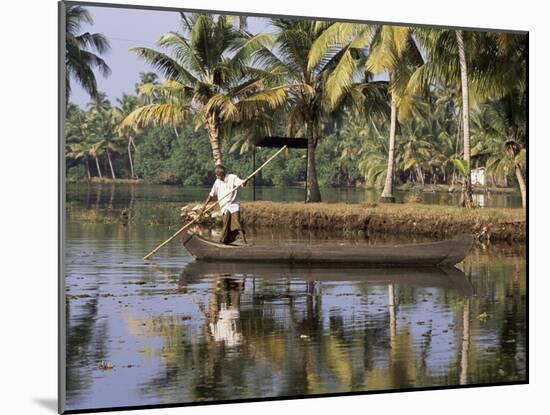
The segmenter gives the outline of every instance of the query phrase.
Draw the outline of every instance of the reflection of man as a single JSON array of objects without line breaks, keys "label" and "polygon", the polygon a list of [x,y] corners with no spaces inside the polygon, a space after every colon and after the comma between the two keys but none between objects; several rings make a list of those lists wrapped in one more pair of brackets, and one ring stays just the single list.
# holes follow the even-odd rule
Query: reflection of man
[{"label": "reflection of man", "polygon": [[240,325],[240,298],[241,294],[244,290],[244,283],[231,278],[216,279],[213,295],[210,304],[210,330],[215,341],[220,342],[224,342],[226,346],[231,347],[237,346],[241,344],[243,340],[243,336]]},{"label": "reflection of man", "polygon": [[226,304],[222,304],[219,313],[215,322],[210,323],[210,327],[214,340],[219,342],[223,342],[230,347],[236,346],[242,343],[242,333],[240,333],[237,325],[240,317],[239,310],[233,307],[229,309],[227,308]]},{"label": "reflection of man", "polygon": [[231,192],[231,190],[240,185],[246,185],[246,181],[240,179],[237,175],[225,173],[225,166],[218,164],[215,168],[216,181],[214,183],[207,199],[202,209],[203,211],[215,195],[220,205],[223,221],[222,235],[220,241],[225,244],[229,244],[235,241],[238,235],[246,245],[247,243],[245,235],[240,219],[240,199],[237,191],[235,191],[229,196],[220,201],[225,195]]}]

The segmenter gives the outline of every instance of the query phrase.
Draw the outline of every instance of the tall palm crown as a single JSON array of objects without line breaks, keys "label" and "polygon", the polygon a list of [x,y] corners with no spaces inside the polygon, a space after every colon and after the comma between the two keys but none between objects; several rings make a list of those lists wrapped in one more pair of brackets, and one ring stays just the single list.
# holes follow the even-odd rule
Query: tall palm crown
[{"label": "tall palm crown", "polygon": [[377,73],[387,73],[389,77],[390,107],[390,132],[388,152],[388,164],[385,182],[381,197],[382,201],[395,201],[393,193],[393,181],[395,162],[395,146],[398,117],[403,118],[412,111],[412,96],[406,93],[408,81],[415,68],[423,63],[420,52],[413,38],[413,32],[410,27],[384,25],[377,27],[366,64],[367,70]]},{"label": "tall palm crown", "polygon": [[348,92],[358,68],[354,61],[361,58],[360,48],[352,41],[348,40],[342,44],[337,44],[332,40],[339,28],[336,23],[293,19],[276,18],[269,20],[275,29],[274,39],[276,47],[273,51],[263,50],[261,54],[261,62],[271,69],[272,74],[280,77],[285,86],[289,98],[286,103],[288,114],[287,135],[302,134],[308,138],[308,160],[307,195],[306,200],[312,202],[321,200],[316,172],[315,149],[321,136],[323,128],[329,119],[329,115],[333,115],[343,101],[344,91]]},{"label": "tall palm crown", "polygon": [[[394,201],[392,190],[393,186],[392,182],[394,161],[395,133],[397,125],[397,104],[409,111],[411,102],[405,93],[406,80],[414,68],[422,62],[421,56],[412,38],[410,29],[403,27],[346,23],[334,23],[324,31],[314,43],[314,53],[310,58],[310,65],[321,62],[323,54],[336,50],[337,61],[327,77],[327,85],[326,98],[332,107],[345,97],[351,100],[360,115],[370,112],[368,116],[374,116],[372,109],[380,106],[375,104],[383,98],[379,92],[390,93],[390,136],[388,152],[388,167],[382,200]],[[372,82],[372,73],[377,74],[384,73],[389,74],[389,82],[383,82],[384,87],[380,88],[382,82]],[[364,79],[363,83],[357,75],[362,72]],[[381,169],[376,168],[377,181]],[[370,111],[366,111],[369,106]]]},{"label": "tall palm crown", "polygon": [[158,42],[159,47],[167,49],[171,54],[149,48],[133,48],[132,50],[159,70],[166,79],[162,84],[147,83],[140,86],[140,93],[158,98],[153,102],[139,108],[126,117],[123,124],[162,125],[177,126],[190,117],[194,117],[197,128],[204,128],[208,134],[215,164],[222,162],[221,147],[223,136],[233,129],[245,130],[251,124],[256,124],[264,117],[266,112],[282,104],[285,97],[284,87],[268,87],[263,79],[269,74],[254,66],[255,56],[259,50],[263,49],[270,38],[267,34],[252,35],[244,30],[238,20],[230,16],[203,14],[181,14],[182,33],[170,32],[163,35]]},{"label": "tall palm crown", "polygon": [[[515,34],[468,31],[463,31],[464,44],[468,52],[467,57],[469,91],[471,104],[475,105],[487,99],[501,97],[516,90],[523,91],[526,86],[526,75],[527,45],[524,37]],[[451,90],[458,90],[460,83],[460,62],[457,55],[458,46],[454,30],[418,28],[414,32],[428,59],[412,74],[408,87],[409,93],[419,93],[426,90],[427,86],[437,84],[444,86]]]},{"label": "tall palm crown", "polygon": [[81,85],[90,96],[94,97],[98,93],[96,77],[95,78],[94,69],[98,70],[103,76],[108,76],[111,72],[109,67],[101,57],[94,53],[94,51],[100,55],[106,52],[110,47],[108,40],[102,34],[85,32],[80,34],[83,23],[91,25],[94,23],[90,13],[86,8],[76,5],[68,5],[66,13],[66,84],[67,98],[70,94],[71,90],[70,80],[71,76]]}]

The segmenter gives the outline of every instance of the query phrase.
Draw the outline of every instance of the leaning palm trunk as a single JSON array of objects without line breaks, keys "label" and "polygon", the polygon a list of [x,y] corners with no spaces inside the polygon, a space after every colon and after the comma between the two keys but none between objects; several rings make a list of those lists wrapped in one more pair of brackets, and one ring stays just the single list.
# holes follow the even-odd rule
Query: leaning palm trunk
[{"label": "leaning palm trunk", "polygon": [[464,45],[463,32],[462,30],[455,30],[457,40],[460,64],[461,83],[462,95],[462,106],[464,154],[463,156],[466,166],[466,174],[463,183],[463,191],[461,205],[469,208],[473,206],[470,161],[470,142],[469,119],[469,97],[468,78],[466,54]]},{"label": "leaning palm trunk", "polygon": [[395,146],[396,127],[397,119],[397,106],[396,101],[392,93],[391,101],[390,124],[390,130],[387,171],[385,182],[382,194],[380,198],[380,202],[392,203],[396,202],[393,193],[394,160]]},{"label": "leaning palm trunk", "polygon": [[98,174],[99,177],[102,178],[102,173],[100,167],[99,161],[97,156],[94,156],[97,170]]},{"label": "leaning palm trunk", "polygon": [[520,189],[522,200],[522,206],[525,210],[527,202],[526,190],[526,186],[525,181],[521,172],[520,166],[516,165],[515,168],[515,173]]},{"label": "leaning palm trunk", "polygon": [[128,151],[129,162],[131,173],[131,177],[132,179],[136,178],[134,169],[132,155],[131,151],[132,145],[132,139],[133,138],[129,137],[128,142],[128,147],[127,151]]},{"label": "leaning palm trunk", "polygon": [[317,142],[317,138],[315,132],[315,127],[311,121],[308,125],[308,142],[307,165],[307,175],[306,179],[307,187],[306,198],[306,202],[321,202],[321,196],[317,179],[315,156],[315,151]]},{"label": "leaning palm trunk", "polygon": [[106,151],[109,165],[111,171],[112,179],[116,179],[116,177],[112,162],[111,156],[109,150]]}]

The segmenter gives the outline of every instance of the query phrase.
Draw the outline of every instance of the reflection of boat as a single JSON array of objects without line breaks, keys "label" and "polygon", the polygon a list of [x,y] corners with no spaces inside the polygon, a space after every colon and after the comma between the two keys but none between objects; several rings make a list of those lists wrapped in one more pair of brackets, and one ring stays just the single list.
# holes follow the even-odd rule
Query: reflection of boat
[{"label": "reflection of boat", "polygon": [[295,278],[310,281],[360,281],[375,285],[395,284],[401,286],[426,287],[433,287],[451,290],[465,296],[473,296],[473,288],[469,280],[463,272],[456,268],[440,268],[436,267],[426,268],[419,267],[407,268],[392,267],[386,268],[347,268],[343,269],[331,268],[293,266],[281,264],[273,265],[264,263],[252,262],[245,264],[241,262],[217,262],[195,261],[186,266],[181,275],[182,282],[188,283],[204,276],[235,278],[243,277],[272,278]]},{"label": "reflection of boat", "polygon": [[395,245],[380,245],[333,243],[329,244],[310,244],[288,243],[273,245],[250,245],[244,246],[220,244],[206,239],[192,232],[188,232],[182,243],[196,259],[212,261],[267,261],[274,263],[306,264],[364,266],[405,266],[409,267],[424,266],[437,266],[446,267],[453,266],[463,260],[473,244],[473,238],[469,235],[460,235],[452,239],[441,241],[422,243]]}]

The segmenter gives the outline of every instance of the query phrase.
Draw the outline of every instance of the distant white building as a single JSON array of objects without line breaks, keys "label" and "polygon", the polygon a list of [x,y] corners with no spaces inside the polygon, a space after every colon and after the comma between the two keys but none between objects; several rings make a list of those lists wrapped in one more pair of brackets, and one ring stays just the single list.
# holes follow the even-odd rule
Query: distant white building
[{"label": "distant white building", "polygon": [[472,185],[476,185],[485,186],[486,184],[486,180],[485,169],[484,167],[480,167],[471,170],[471,181]]},{"label": "distant white building", "polygon": [[486,205],[486,195],[483,193],[476,193],[478,194],[473,194],[472,197],[475,204],[476,205],[481,207],[485,207]]}]

